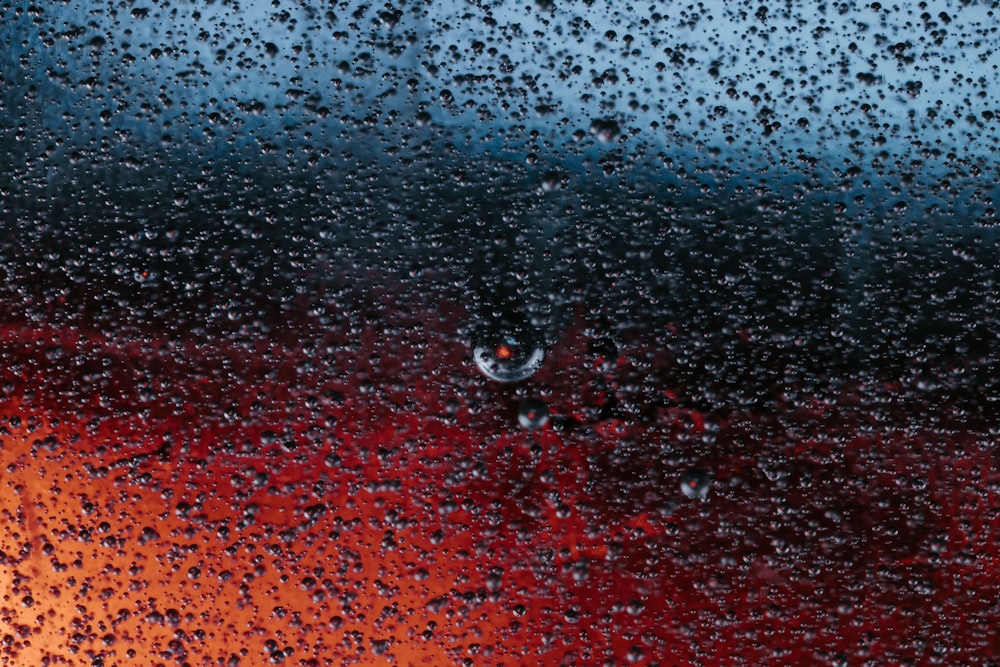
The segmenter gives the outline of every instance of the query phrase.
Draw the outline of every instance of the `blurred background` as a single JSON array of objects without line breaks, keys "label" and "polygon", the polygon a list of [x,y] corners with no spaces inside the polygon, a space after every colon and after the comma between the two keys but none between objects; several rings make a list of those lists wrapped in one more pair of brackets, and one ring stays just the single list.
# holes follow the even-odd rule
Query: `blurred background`
[{"label": "blurred background", "polygon": [[[664,3],[639,6],[507,2],[363,3],[85,3],[10,3],[2,8],[0,164],[3,270],[8,309],[38,310],[60,303],[56,317],[100,321],[110,302],[125,302],[136,321],[176,327],[243,320],[280,328],[281,303],[295,293],[323,303],[343,284],[381,273],[404,284],[421,276],[475,314],[513,307],[528,312],[554,342],[576,306],[590,311],[608,327],[675,325],[723,346],[741,331],[802,365],[930,373],[955,358],[992,370],[998,331],[994,270],[998,257],[995,211],[997,125],[996,17],[988,3],[924,3],[913,9],[870,3],[819,3],[812,7]],[[974,382],[993,384],[994,370]]]},{"label": "blurred background", "polygon": [[[83,2],[0,4],[0,466],[6,472],[0,502],[0,580],[5,592],[0,657],[11,664],[251,664],[745,664],[996,664],[1000,482],[996,449],[1000,318],[997,289],[998,10],[989,2],[694,3],[498,2]],[[483,328],[529,362],[517,382],[497,382],[476,370],[472,343]],[[489,328],[517,320],[516,337]]]}]

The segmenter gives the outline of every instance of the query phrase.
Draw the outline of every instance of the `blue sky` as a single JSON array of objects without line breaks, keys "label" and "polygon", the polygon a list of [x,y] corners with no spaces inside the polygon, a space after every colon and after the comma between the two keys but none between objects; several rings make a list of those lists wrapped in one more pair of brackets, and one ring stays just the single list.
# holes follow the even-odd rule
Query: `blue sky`
[{"label": "blue sky", "polygon": [[[220,155],[236,146],[350,143],[352,128],[343,119],[369,117],[388,142],[431,125],[466,151],[532,152],[557,162],[619,149],[626,153],[724,164],[739,173],[815,157],[832,169],[856,167],[867,171],[892,162],[938,178],[952,168],[948,154],[979,161],[989,169],[998,146],[995,113],[1000,112],[997,17],[985,4],[927,3],[872,7],[872,3],[819,3],[760,12],[756,3],[614,5],[440,2],[399,6],[396,14],[355,1],[333,5],[334,19],[301,3],[138,3],[119,9],[115,4],[74,1],[16,17],[7,9],[5,39],[15,46],[2,62],[7,86],[38,86],[25,114],[27,126],[60,138],[69,147],[108,129],[113,142],[148,148],[166,135],[177,141],[217,142]],[[615,119],[622,132],[604,145],[589,134],[593,120]],[[18,122],[16,94],[5,112],[8,133]]]}]

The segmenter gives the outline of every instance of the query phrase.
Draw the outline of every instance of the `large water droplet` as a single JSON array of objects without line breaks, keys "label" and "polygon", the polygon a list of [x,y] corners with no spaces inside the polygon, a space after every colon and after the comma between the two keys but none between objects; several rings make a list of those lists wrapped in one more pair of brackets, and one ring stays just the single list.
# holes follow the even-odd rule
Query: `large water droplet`
[{"label": "large water droplet", "polygon": [[691,468],[682,476],[681,483],[681,491],[686,497],[694,499],[704,499],[708,495],[711,480],[707,473],[697,468]]},{"label": "large water droplet", "polygon": [[489,378],[502,382],[516,382],[528,378],[539,369],[544,360],[545,354],[543,344],[537,332],[527,324],[508,322],[502,322],[480,330],[475,337],[473,343],[473,358],[480,371]]},{"label": "large water droplet", "polygon": [[547,424],[549,417],[548,407],[546,403],[537,399],[527,399],[520,404],[518,412],[518,421],[521,427],[528,430],[536,430],[542,428]]},{"label": "large water droplet", "polygon": [[599,142],[606,144],[611,144],[616,142],[621,134],[621,128],[615,120],[610,118],[594,119],[590,126],[590,133],[597,138]]}]

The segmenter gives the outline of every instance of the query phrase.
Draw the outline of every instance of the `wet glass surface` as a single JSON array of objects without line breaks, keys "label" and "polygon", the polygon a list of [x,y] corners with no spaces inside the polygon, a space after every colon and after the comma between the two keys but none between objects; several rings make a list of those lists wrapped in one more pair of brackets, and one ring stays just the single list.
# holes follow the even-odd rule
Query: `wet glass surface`
[{"label": "wet glass surface", "polygon": [[75,2],[0,5],[0,463],[0,665],[993,665],[1000,661],[998,402],[997,189],[998,10],[988,3],[774,5],[533,3]]}]

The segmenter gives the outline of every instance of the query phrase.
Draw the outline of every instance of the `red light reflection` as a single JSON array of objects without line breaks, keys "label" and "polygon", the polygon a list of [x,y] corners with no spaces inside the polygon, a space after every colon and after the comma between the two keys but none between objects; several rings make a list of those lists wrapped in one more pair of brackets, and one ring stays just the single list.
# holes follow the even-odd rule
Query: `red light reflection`
[{"label": "red light reflection", "polygon": [[[552,388],[553,425],[532,433],[517,428],[504,409],[517,403],[512,389],[479,378],[463,359],[468,352],[415,318],[397,323],[391,340],[366,332],[356,347],[263,340],[207,346],[182,339],[123,341],[93,333],[11,324],[2,331],[6,363],[0,441],[6,493],[0,495],[0,582],[3,586],[4,658],[8,664],[159,664],[430,665],[703,664],[815,664],[849,657],[923,664],[943,645],[952,664],[998,654],[1000,642],[990,628],[997,617],[998,479],[992,442],[958,420],[918,421],[903,399],[888,406],[877,429],[859,386],[835,401],[785,405],[781,415],[738,411],[720,418],[678,407],[654,407],[655,420],[587,416],[604,398],[570,330],[534,381]],[[696,448],[718,482],[707,502],[689,501],[676,492],[683,467],[669,463],[681,447]],[[448,411],[448,403],[470,386],[491,409]],[[419,358],[392,357],[418,334],[430,342]],[[612,368],[623,385],[631,371]],[[888,386],[878,400],[900,394]]]}]

